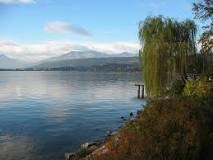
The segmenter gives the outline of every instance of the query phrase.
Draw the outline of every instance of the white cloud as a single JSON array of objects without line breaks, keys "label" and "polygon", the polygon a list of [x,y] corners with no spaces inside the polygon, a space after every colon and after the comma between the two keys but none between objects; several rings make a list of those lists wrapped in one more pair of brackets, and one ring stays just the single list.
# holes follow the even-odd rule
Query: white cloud
[{"label": "white cloud", "polygon": [[68,32],[81,35],[87,36],[91,36],[91,33],[90,33],[85,29],[81,27],[70,24],[65,22],[60,21],[57,21],[53,22],[49,22],[44,28],[44,29],[46,32],[55,33],[66,33]]},{"label": "white cloud", "polygon": [[124,42],[114,42],[108,43],[94,42],[96,43],[92,42],[87,42],[89,43],[85,44],[86,47],[92,50],[100,51],[101,52],[105,52],[110,54],[114,54],[124,52],[129,52],[134,53],[138,52],[138,51],[140,47],[138,43]]},{"label": "white cloud", "polygon": [[0,0],[0,3],[8,4],[19,3],[27,4],[31,3],[35,3],[35,1],[33,0]]},{"label": "white cloud", "polygon": [[36,61],[41,60],[52,57],[61,55],[69,52],[75,50],[85,51],[86,50],[93,50],[110,54],[117,54],[122,52],[126,52],[137,53],[140,46],[138,43],[126,42],[113,42],[109,43],[93,42],[77,43],[58,41],[51,41],[42,43],[26,44],[22,44],[10,41],[0,41],[0,53],[15,58],[17,58],[29,61]]}]

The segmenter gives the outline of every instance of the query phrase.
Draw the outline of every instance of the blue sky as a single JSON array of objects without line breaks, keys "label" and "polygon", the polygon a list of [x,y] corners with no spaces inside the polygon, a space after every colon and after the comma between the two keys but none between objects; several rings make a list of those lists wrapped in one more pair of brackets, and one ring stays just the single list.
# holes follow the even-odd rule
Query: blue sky
[{"label": "blue sky", "polygon": [[147,16],[162,15],[176,18],[180,20],[188,18],[193,18],[192,9],[192,3],[197,0],[0,0],[0,52],[13,57],[19,57],[21,56],[26,59],[42,59],[62,54],[70,50],[78,48],[88,48],[88,46],[92,49],[114,53],[124,51],[136,51],[138,47],[138,40],[137,35],[139,22],[144,20]]}]

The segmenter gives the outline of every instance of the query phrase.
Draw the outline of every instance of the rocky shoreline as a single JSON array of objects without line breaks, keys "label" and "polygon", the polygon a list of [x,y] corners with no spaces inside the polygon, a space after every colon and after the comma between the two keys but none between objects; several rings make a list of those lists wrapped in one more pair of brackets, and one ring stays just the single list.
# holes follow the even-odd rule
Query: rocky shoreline
[{"label": "rocky shoreline", "polygon": [[[95,157],[104,154],[108,152],[108,148],[106,147],[106,143],[108,139],[112,137],[119,138],[119,134],[118,132],[119,128],[118,127],[117,131],[111,132],[113,131],[107,131],[107,133],[105,139],[101,142],[87,142],[83,144],[80,145],[80,149],[79,150],[75,152],[65,153],[65,160],[93,160],[94,158]],[[131,112],[128,118],[126,118],[123,116],[120,117],[120,119],[122,119],[125,125],[126,122],[134,120],[137,116],[134,116],[133,112]],[[136,115],[139,115],[141,112],[142,111],[138,110]]]},{"label": "rocky shoreline", "polygon": [[76,152],[72,153],[65,153],[65,160],[88,160],[93,159],[94,156],[99,154],[103,154],[107,152],[108,151],[105,145],[103,144],[105,143],[87,143],[89,142],[86,143],[81,145],[80,150]]}]

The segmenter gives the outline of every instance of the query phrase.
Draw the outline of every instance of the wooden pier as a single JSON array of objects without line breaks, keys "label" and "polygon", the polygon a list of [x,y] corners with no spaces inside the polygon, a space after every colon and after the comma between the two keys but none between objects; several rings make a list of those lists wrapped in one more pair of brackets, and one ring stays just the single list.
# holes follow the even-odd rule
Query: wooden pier
[{"label": "wooden pier", "polygon": [[138,99],[144,99],[145,97],[145,87],[144,83],[137,83],[134,85],[138,87],[138,97],[137,95]]}]

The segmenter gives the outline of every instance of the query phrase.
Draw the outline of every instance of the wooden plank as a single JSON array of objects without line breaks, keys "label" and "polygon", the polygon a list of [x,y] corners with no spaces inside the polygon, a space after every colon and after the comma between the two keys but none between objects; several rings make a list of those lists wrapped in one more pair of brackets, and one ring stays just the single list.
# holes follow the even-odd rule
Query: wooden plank
[{"label": "wooden plank", "polygon": [[138,100],[140,97],[140,84],[138,87]]}]

